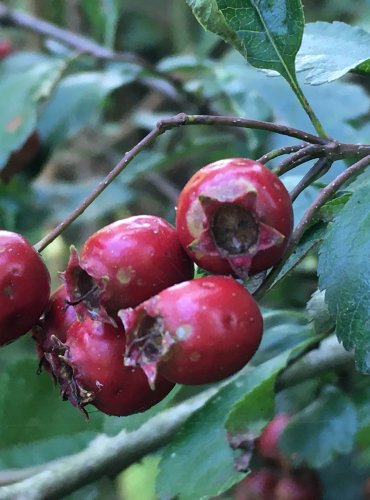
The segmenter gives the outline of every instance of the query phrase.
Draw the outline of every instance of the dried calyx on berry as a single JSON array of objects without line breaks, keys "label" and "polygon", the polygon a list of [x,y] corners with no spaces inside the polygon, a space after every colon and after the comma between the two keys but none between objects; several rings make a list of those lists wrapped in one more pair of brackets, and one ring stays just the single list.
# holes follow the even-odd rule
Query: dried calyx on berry
[{"label": "dried calyx on berry", "polygon": [[157,216],[142,215],[132,217],[115,222],[94,233],[85,243],[80,254],[73,247],[66,272],[61,275],[65,281],[69,303],[73,305],[80,320],[86,317],[116,325],[116,314],[119,309],[135,306],[167,287],[193,277],[194,270],[193,264],[179,243],[175,228],[165,220]]},{"label": "dried calyx on berry", "polygon": [[202,168],[190,179],[180,194],[178,201],[176,223],[179,239],[188,253],[199,266],[211,272],[219,274],[232,274],[237,277],[243,278],[267,269],[278,262],[286,249],[293,228],[293,213],[289,194],[280,179],[263,165],[253,160],[242,158],[235,158],[218,161]]},{"label": "dried calyx on berry", "polygon": [[163,378],[159,378],[155,391],[150,388],[144,372],[140,369],[135,369],[124,366],[122,360],[126,344],[125,329],[86,318],[83,322],[76,321],[72,323],[67,332],[64,343],[53,335],[52,362],[49,366],[53,376],[59,385],[62,397],[88,416],[85,408],[89,403],[108,415],[125,416],[146,410],[160,401],[170,392],[174,384]]},{"label": "dried calyx on berry", "polygon": [[209,276],[174,285],[136,307],[119,311],[118,315],[121,319],[125,328],[127,343],[125,362],[128,366],[140,366],[145,372],[151,385],[154,386],[158,374],[174,382],[184,384],[205,384],[223,379],[239,370],[251,359],[258,347],[261,339],[263,327],[262,317],[258,306],[250,294],[235,279],[225,276]]}]

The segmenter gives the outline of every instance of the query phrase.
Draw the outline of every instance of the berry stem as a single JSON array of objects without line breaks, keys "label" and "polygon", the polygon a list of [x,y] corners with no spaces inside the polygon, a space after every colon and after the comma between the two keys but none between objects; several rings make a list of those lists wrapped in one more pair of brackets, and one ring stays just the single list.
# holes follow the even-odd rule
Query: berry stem
[{"label": "berry stem", "polygon": [[273,287],[275,279],[281,270],[285,262],[295,249],[303,235],[310,225],[313,217],[320,207],[324,205],[347,181],[370,165],[370,155],[366,156],[349,167],[325,187],[321,191],[313,203],[308,208],[294,231],[283,260],[271,270],[264,281],[254,294],[254,297],[258,300],[261,298]]},{"label": "berry stem", "polygon": [[86,209],[123,170],[136,157],[139,152],[152,143],[160,135],[166,131],[183,126],[194,125],[216,125],[263,130],[276,133],[313,143],[295,154],[296,155],[302,154],[306,150],[303,161],[308,161],[320,152],[320,156],[326,154],[336,159],[348,156],[356,156],[370,154],[370,145],[358,145],[342,144],[327,140],[294,128],[274,123],[256,120],[252,120],[229,116],[207,115],[188,115],[183,112],[172,117],[158,121],[155,127],[125,155],[111,171],[83,201],[80,205],[57,226],[34,246],[37,251],[41,252],[75,220],[83,213]]},{"label": "berry stem", "polygon": [[271,160],[280,156],[297,152],[302,149],[306,147],[308,145],[306,143],[302,144],[301,144],[283,147],[273,150],[265,154],[258,159],[256,160],[260,163],[265,164]]}]

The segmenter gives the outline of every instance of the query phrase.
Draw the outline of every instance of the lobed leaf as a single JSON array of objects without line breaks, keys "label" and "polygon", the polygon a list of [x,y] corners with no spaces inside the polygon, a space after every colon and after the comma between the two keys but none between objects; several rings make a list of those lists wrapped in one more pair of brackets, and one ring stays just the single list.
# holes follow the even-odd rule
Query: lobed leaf
[{"label": "lobed leaf", "polygon": [[216,33],[240,52],[252,66],[262,69],[270,69],[278,72],[291,83],[296,81],[295,74],[295,58],[301,43],[304,25],[304,21],[302,5],[300,0],[247,0],[243,2],[239,0],[187,0],[199,22],[206,30]]},{"label": "lobed leaf", "polygon": [[297,55],[296,70],[305,72],[305,82],[314,85],[318,85],[332,81],[342,77],[350,71],[358,69],[361,72],[370,73],[370,33],[361,28],[351,26],[345,23],[336,21],[332,23],[323,22],[309,23],[305,26],[301,48]]}]

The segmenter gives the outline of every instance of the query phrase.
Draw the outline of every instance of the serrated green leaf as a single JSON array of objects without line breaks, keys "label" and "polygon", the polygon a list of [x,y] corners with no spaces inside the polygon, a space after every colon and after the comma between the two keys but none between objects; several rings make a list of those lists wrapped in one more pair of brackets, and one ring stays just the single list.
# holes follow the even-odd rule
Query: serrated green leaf
[{"label": "serrated green leaf", "polygon": [[369,235],[370,227],[370,204],[368,193],[370,182],[369,172],[365,172],[353,183],[357,188],[330,226],[320,247],[318,268],[320,289],[326,290],[325,298],[331,315],[336,321],[336,334],[346,350],[354,352],[357,369],[366,373],[370,373],[370,340],[369,336],[370,306],[370,284],[368,278],[370,267],[368,256],[370,249]]},{"label": "serrated green leaf", "polygon": [[179,431],[175,439],[164,449],[160,466],[160,470],[157,482],[157,492],[160,497],[169,498],[176,496],[182,500],[189,500],[205,498],[218,495],[229,488],[243,477],[234,467],[234,454],[227,442],[226,431],[224,427],[227,416],[233,404],[282,369],[289,353],[284,354],[267,362],[254,369],[249,369],[224,387],[187,421]]},{"label": "serrated green leaf", "polygon": [[316,400],[299,413],[292,417],[281,436],[279,443],[284,453],[296,464],[306,463],[315,468],[320,468],[330,463],[337,455],[350,453],[353,447],[357,428],[357,417],[355,408],[349,397],[336,388],[330,387]]},{"label": "serrated green leaf", "polygon": [[296,55],[301,43],[304,25],[304,20],[301,0],[249,0],[242,3],[238,0],[187,0],[195,15],[204,28],[217,34],[239,51],[248,61],[252,65],[258,68],[277,71],[291,83],[296,80],[294,64]]},{"label": "serrated green leaf", "polygon": [[318,85],[338,79],[359,66],[361,72],[368,71],[370,63],[370,33],[358,27],[354,27],[342,22],[335,22],[331,23],[323,22],[310,23],[306,25],[303,37],[302,44],[297,56],[296,67],[297,71],[305,71],[305,82],[314,85]]}]

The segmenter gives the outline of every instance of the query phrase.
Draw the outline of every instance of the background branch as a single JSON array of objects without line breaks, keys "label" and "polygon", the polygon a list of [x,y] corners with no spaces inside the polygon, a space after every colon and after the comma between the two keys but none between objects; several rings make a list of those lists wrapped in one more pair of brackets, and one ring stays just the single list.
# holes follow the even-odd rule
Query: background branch
[{"label": "background branch", "polygon": [[[137,430],[129,433],[122,431],[117,435],[112,437],[101,435],[83,451],[56,462],[45,464],[43,471],[18,483],[0,488],[0,500],[18,499],[37,500],[56,499],[68,494],[80,487],[107,475],[115,475],[150,452],[154,451],[169,442],[186,420],[196,411],[200,408],[217,392],[218,388],[212,388],[188,400],[153,417]],[[288,368],[280,375],[277,384],[279,390],[294,385],[319,374],[327,370],[340,368],[352,363],[353,357],[338,342],[335,337],[331,336],[323,341],[319,348],[309,353]]]}]

